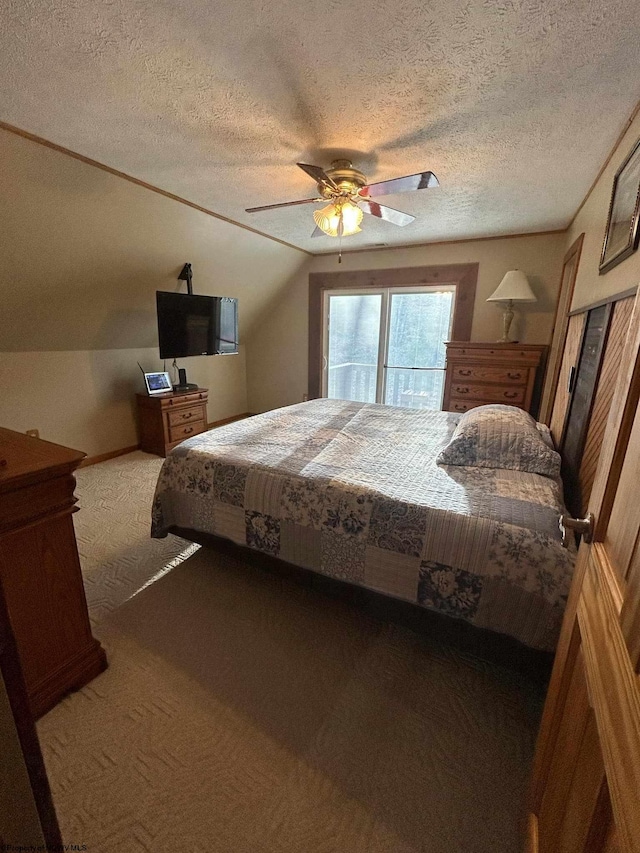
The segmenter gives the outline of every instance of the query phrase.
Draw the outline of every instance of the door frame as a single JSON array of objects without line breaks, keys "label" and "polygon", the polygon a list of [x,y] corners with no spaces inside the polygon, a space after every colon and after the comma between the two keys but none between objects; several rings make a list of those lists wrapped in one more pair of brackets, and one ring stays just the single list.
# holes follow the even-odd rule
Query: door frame
[{"label": "door frame", "polygon": [[[549,425],[558,385],[567,336],[571,306],[580,260],[584,236],[584,231],[576,239],[565,254],[560,279],[560,286],[552,330],[551,342],[548,359],[539,416],[540,421]],[[565,281],[565,271],[573,261],[573,269],[569,278]]]},{"label": "door frame", "polygon": [[470,341],[479,263],[470,263],[374,270],[357,270],[349,272],[309,273],[308,395],[310,399],[321,397],[322,386],[323,350],[323,311],[324,291],[346,289],[350,290],[413,287],[437,287],[447,284],[456,286],[455,304],[451,335],[453,340]]}]

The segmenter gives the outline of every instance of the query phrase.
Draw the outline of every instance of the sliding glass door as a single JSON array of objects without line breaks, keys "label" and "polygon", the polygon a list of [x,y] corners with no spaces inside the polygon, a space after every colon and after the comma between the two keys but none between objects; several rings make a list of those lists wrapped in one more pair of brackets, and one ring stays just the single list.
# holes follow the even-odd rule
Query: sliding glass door
[{"label": "sliding glass door", "polygon": [[377,402],[378,368],[380,349],[380,321],[383,298],[381,293],[341,293],[327,295],[327,345],[325,349],[325,359],[326,389],[323,395],[336,399],[344,399],[372,403]]},{"label": "sliding glass door", "polygon": [[323,395],[332,398],[381,403],[416,408],[441,409],[444,380],[445,356],[444,342],[450,338],[455,296],[455,286],[443,285],[438,287],[408,287],[353,291],[326,291],[324,299],[324,330]]}]

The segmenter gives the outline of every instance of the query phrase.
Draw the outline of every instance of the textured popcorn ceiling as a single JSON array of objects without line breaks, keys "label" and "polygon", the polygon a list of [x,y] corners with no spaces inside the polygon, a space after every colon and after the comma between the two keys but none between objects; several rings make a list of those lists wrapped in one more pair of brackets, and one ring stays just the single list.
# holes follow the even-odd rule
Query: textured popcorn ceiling
[{"label": "textured popcorn ceiling", "polygon": [[173,0],[4,0],[0,13],[0,119],[20,127],[262,231],[314,252],[335,251],[336,241],[326,237],[311,240],[313,206],[246,215],[244,207],[314,196],[314,183],[293,165],[299,159],[328,167],[332,156],[348,150],[370,180],[382,180],[429,168],[440,178],[441,189],[387,197],[388,204],[418,216],[404,229],[366,217],[363,233],[345,240],[344,249],[381,244],[394,245],[566,227],[637,99],[640,22],[637,0],[590,2],[586,0],[352,0],[348,2],[297,0]]}]

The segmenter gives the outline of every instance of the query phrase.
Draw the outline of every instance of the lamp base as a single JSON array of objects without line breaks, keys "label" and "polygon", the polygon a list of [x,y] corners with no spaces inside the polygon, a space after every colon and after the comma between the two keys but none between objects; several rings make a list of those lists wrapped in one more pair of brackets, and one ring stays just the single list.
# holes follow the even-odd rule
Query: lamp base
[{"label": "lamp base", "polygon": [[502,343],[516,343],[510,340],[509,333],[512,321],[514,317],[513,304],[512,300],[508,300],[505,306],[503,317],[503,337],[497,342]]}]

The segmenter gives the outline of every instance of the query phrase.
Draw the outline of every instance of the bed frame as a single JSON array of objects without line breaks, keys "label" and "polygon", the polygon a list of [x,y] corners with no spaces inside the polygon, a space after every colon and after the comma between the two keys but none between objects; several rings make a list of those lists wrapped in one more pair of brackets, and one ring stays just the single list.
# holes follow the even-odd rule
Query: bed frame
[{"label": "bed frame", "polygon": [[243,571],[268,572],[288,582],[303,586],[325,597],[340,601],[365,613],[381,622],[389,622],[406,627],[421,635],[450,645],[463,652],[509,668],[545,683],[549,677],[553,660],[553,654],[525,646],[515,639],[427,609],[419,605],[391,597],[362,586],[332,578],[220,537],[186,528],[174,526],[168,530],[175,535],[241,561]]}]

